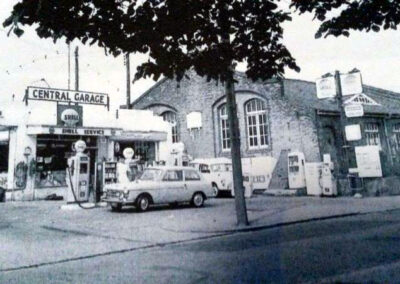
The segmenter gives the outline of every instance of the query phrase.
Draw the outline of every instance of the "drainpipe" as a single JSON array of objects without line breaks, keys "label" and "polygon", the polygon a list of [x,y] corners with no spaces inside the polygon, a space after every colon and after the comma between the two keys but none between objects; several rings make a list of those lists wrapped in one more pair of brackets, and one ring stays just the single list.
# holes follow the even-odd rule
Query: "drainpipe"
[{"label": "drainpipe", "polygon": [[394,165],[393,156],[391,145],[389,140],[387,124],[387,119],[389,119],[385,117],[383,118],[383,122],[385,137],[385,141],[388,149],[388,153],[390,158],[390,163],[392,167]]}]

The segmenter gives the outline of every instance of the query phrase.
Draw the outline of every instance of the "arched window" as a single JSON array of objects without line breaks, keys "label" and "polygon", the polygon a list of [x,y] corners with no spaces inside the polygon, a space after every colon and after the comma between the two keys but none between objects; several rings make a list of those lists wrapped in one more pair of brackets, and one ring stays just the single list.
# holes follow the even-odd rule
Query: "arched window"
[{"label": "arched window", "polygon": [[221,147],[223,151],[229,151],[231,147],[230,142],[230,135],[228,117],[226,106],[226,104],[225,104],[219,108],[220,133],[221,141]]},{"label": "arched window", "polygon": [[266,148],[269,146],[269,131],[267,114],[267,110],[265,102],[259,99],[252,99],[245,104],[246,119],[247,129],[247,138],[249,149],[253,149]]},{"label": "arched window", "polygon": [[176,113],[171,111],[167,111],[162,114],[163,120],[169,122],[171,126],[172,130],[172,142],[175,143],[179,142],[178,125],[177,120]]}]

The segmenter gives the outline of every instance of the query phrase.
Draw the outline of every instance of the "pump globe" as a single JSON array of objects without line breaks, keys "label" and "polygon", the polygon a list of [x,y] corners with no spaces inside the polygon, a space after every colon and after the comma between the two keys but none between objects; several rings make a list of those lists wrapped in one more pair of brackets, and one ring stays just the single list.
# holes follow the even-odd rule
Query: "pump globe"
[{"label": "pump globe", "polygon": [[86,148],[86,144],[83,140],[79,140],[76,142],[75,143],[74,147],[76,152],[79,153],[85,152],[84,151]]},{"label": "pump globe", "polygon": [[134,154],[134,150],[130,147],[126,148],[125,148],[123,152],[123,155],[125,159],[130,160],[133,158]]}]

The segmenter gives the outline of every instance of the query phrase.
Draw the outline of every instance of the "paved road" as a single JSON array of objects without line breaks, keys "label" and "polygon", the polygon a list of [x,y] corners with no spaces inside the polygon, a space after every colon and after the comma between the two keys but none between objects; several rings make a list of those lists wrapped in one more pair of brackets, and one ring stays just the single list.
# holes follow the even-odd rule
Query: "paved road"
[{"label": "paved road", "polygon": [[244,233],[237,233],[221,236],[211,236],[207,239],[192,241],[152,248],[133,250],[54,264],[7,272],[0,272],[0,283],[297,283],[302,282],[331,283],[336,281],[400,283],[400,211],[384,212],[322,221],[317,221]]}]

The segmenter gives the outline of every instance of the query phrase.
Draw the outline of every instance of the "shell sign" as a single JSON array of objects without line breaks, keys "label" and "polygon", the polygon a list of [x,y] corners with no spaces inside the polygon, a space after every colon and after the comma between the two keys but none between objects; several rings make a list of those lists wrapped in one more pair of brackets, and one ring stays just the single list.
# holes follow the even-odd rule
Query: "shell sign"
[{"label": "shell sign", "polygon": [[70,109],[65,109],[61,114],[61,119],[67,127],[68,126],[72,127],[74,126],[78,123],[80,119],[79,114],[75,109],[69,108]]}]

